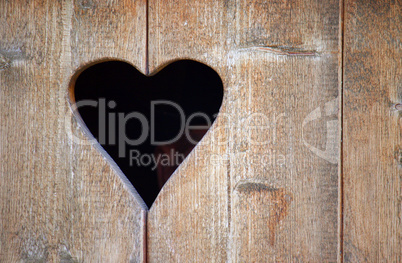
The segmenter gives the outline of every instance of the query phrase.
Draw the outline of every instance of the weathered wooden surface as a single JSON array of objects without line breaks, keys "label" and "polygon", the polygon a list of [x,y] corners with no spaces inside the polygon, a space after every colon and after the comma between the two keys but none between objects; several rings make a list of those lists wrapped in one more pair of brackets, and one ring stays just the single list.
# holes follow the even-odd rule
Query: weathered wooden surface
[{"label": "weathered wooden surface", "polygon": [[86,138],[72,116],[67,97],[70,80],[75,71],[88,63],[101,59],[114,57],[129,61],[144,72],[146,61],[146,1],[92,1],[88,0],[66,1],[19,1],[0,1],[0,114],[0,262],[130,262],[141,262],[145,255],[144,239],[145,207],[135,194],[130,184],[123,182],[113,167],[96,148],[90,145],[80,145],[73,142],[68,135],[66,124],[71,124],[73,133],[80,138]]},{"label": "weathered wooden surface", "polygon": [[[402,176],[401,111],[395,105],[402,102],[401,83],[401,5],[400,1],[266,1],[259,0],[235,1],[145,1],[68,0],[64,1],[17,1],[0,1],[0,138],[0,262],[187,262],[398,262],[402,261],[401,240],[401,180]],[[206,63],[219,73],[225,85],[225,96],[220,115],[208,134],[165,186],[146,218],[146,207],[131,186],[99,147],[72,142],[69,131],[85,142],[90,140],[71,114],[68,93],[71,79],[77,70],[95,61],[116,58],[130,62],[142,72],[154,72],[174,59],[190,58]],[[344,6],[344,44],[340,36],[340,10]],[[339,153],[341,125],[343,129],[342,154]],[[338,105],[342,106],[342,126],[339,117]]]},{"label": "weathered wooden surface", "polygon": [[402,151],[402,132],[401,111],[396,111],[395,104],[402,102],[402,51],[401,40],[402,18],[402,1],[389,1],[345,1],[344,33],[344,68],[343,149],[344,203],[344,262],[402,262]]},{"label": "weathered wooden surface", "polygon": [[338,157],[339,135],[338,108],[340,65],[339,46],[339,1],[181,1],[162,1],[150,0],[149,5],[149,64],[151,73],[170,61],[182,58],[190,58],[206,63],[219,73],[225,85],[225,96],[220,114],[214,126],[185,162],[170,179],[151,208],[148,217],[148,262],[335,262],[338,256]]}]

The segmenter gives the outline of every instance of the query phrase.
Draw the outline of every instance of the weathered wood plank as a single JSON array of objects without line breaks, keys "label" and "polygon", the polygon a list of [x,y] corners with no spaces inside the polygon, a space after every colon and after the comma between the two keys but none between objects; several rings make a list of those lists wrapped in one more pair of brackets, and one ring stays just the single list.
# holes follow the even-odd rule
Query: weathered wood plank
[{"label": "weathered wood plank", "polygon": [[95,60],[114,57],[129,61],[144,72],[146,57],[146,0],[136,1],[71,1],[0,1],[0,33],[0,128],[0,262],[127,262],[141,262],[145,254],[144,240],[145,206],[135,195],[135,190],[120,178],[115,169],[93,145],[79,145],[71,140],[67,123],[72,125],[72,133],[88,142],[71,113],[67,97],[70,80],[76,70]]},{"label": "weathered wood plank", "polygon": [[402,181],[402,146],[401,142],[402,132],[401,111],[397,111],[395,104],[402,102],[402,48],[401,44],[402,20],[402,1],[350,1],[345,1],[344,70],[343,136],[344,217],[344,262],[402,262],[402,215],[401,211]]},{"label": "weathered wood plank", "polygon": [[[229,228],[228,223],[228,166],[212,166],[209,159],[214,154],[223,155],[226,151],[226,145],[211,144],[209,139],[204,137],[205,147],[196,146],[191,155],[180,167],[164,186],[149,212],[147,253],[149,262],[225,262],[227,257]],[[211,66],[222,76],[225,69],[220,63],[226,54],[224,45],[226,30],[222,25],[226,23],[226,9],[223,1],[149,1],[149,68],[151,73],[155,72],[157,68],[173,60],[184,58],[194,58]],[[219,134],[226,138],[226,132],[222,130]],[[223,122],[218,119],[216,124]],[[213,48],[216,53],[210,52]]]},{"label": "weathered wood plank", "polygon": [[172,60],[191,58],[208,64],[221,75],[225,88],[225,96],[222,108],[214,126],[165,186],[148,214],[148,262],[330,262],[338,260],[338,149],[339,145],[338,98],[338,76],[340,71],[339,40],[339,1],[333,1],[172,1],[151,1],[149,5],[149,59],[151,72]]}]

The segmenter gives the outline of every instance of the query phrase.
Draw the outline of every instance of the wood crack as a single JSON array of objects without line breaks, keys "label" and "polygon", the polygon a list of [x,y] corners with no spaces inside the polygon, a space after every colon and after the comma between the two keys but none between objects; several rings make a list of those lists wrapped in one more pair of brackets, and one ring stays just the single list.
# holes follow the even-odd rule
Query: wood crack
[{"label": "wood crack", "polygon": [[293,56],[319,56],[320,54],[318,51],[314,50],[308,50],[300,48],[290,46],[280,45],[269,45],[267,46],[261,46],[251,47],[251,49],[255,49],[256,50],[270,53],[278,55]]}]

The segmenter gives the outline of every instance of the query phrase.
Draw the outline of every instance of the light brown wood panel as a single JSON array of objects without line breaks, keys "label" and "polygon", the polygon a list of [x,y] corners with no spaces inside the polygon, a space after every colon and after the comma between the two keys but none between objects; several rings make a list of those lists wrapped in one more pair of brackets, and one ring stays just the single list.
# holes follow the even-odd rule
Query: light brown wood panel
[{"label": "light brown wood panel", "polygon": [[402,58],[401,53],[402,5],[401,1],[350,1],[345,1],[344,34],[344,65],[343,152],[344,202],[344,262],[402,262],[402,256],[402,214],[401,210],[402,190],[402,145],[401,141],[402,133],[401,111],[397,111],[395,105],[402,102]]},{"label": "light brown wood panel", "polygon": [[146,208],[131,185],[122,179],[120,170],[105,159],[105,155],[93,145],[75,143],[69,133],[73,134],[85,142],[90,142],[72,115],[68,101],[68,90],[71,78],[78,69],[97,60],[116,57],[130,62],[144,72],[146,61],[146,1],[93,1],[89,0],[45,1],[0,1],[0,31],[2,35],[0,42],[0,200],[0,262],[142,262],[145,254],[144,238],[145,212]]},{"label": "light brown wood panel", "polygon": [[338,260],[338,206],[338,188],[339,136],[338,105],[340,67],[339,14],[339,1],[184,1],[150,1],[149,3],[149,67],[151,73],[173,60],[189,58],[203,62],[215,69],[222,78],[225,88],[225,95],[220,114],[211,130],[166,184],[148,214],[148,262],[333,262]]},{"label": "light brown wood panel", "polygon": [[[206,135],[203,140],[204,147],[196,147],[163,188],[149,211],[147,253],[149,262],[223,262],[227,259],[229,230],[228,221],[228,193],[229,189],[227,183],[229,169],[228,165],[218,166],[211,165],[210,158],[215,155],[221,156],[226,153],[226,146],[210,143],[210,136]],[[186,58],[194,58],[211,66],[222,76],[226,68],[219,64],[226,55],[224,47],[226,30],[222,25],[226,23],[226,9],[223,1],[149,1],[149,67],[151,74],[159,68],[174,60]],[[224,138],[228,136],[223,129],[219,134]],[[215,122],[223,124],[223,120],[219,118]]]}]

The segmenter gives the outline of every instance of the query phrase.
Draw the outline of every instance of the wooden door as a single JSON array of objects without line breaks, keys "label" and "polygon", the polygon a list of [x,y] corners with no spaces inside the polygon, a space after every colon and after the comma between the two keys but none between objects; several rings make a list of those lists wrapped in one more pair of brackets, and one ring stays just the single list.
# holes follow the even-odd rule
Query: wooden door
[{"label": "wooden door", "polygon": [[[0,128],[0,262],[401,262],[401,232],[402,151],[401,138],[401,1],[379,1],[264,1],[260,0],[232,1],[79,0],[51,1],[38,0],[28,1],[0,1]],[[212,67],[221,77],[224,87],[224,99],[217,119],[207,134],[167,182],[149,210],[120,169],[92,139],[71,111],[69,96],[74,75],[92,63],[112,59],[127,61],[144,74],[153,74],[166,65],[179,59],[192,59]]]}]

